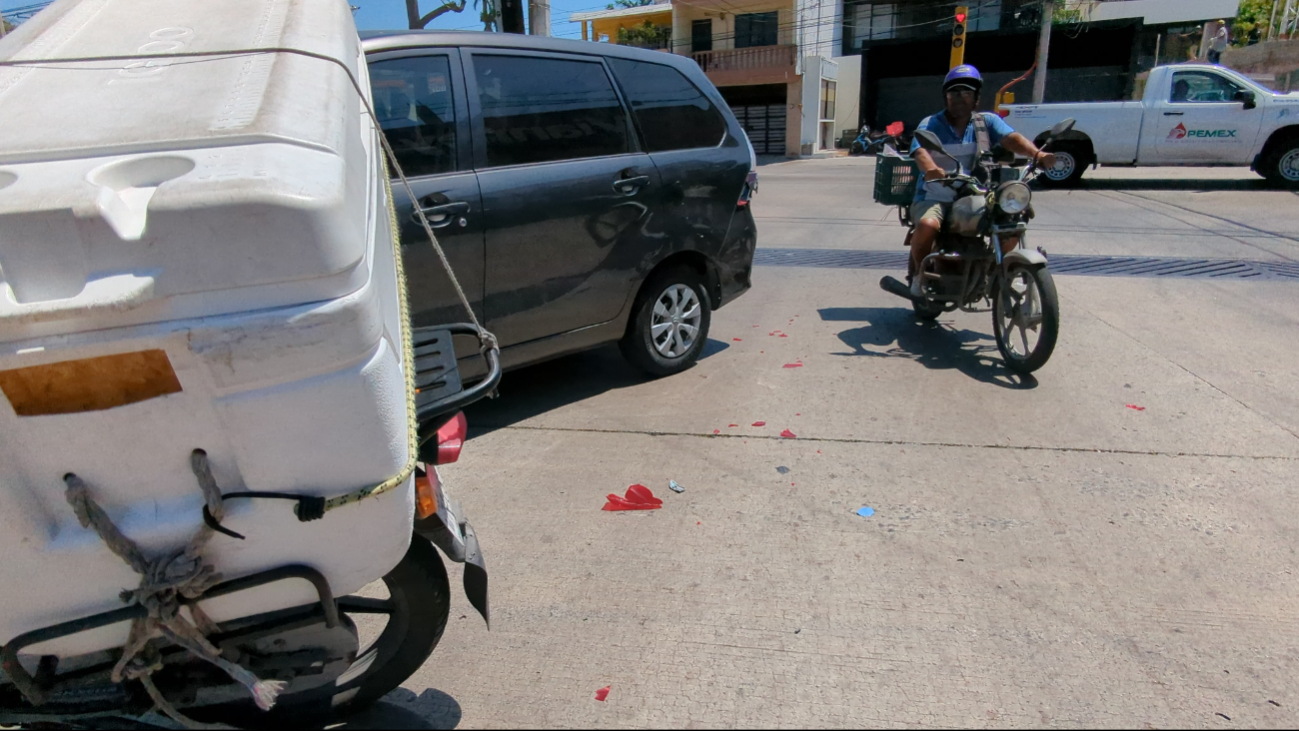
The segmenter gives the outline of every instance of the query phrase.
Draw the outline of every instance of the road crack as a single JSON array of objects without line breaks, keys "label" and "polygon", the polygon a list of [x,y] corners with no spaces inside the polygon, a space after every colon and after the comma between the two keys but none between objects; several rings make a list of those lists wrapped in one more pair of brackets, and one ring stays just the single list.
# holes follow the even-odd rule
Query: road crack
[{"label": "road crack", "polygon": [[812,443],[977,449],[1040,452],[1119,455],[1132,456],[1178,457],[1293,462],[1299,462],[1299,456],[1271,455],[1257,455],[1222,453],[1056,446],[998,444],[897,439],[880,439],[849,437],[798,437],[795,441],[772,435],[734,434],[716,434],[682,431],[623,429],[605,429],[593,427],[568,427],[484,424],[471,428],[471,432],[480,429],[484,431],[507,430],[545,432],[701,438],[699,439],[737,439],[785,442],[792,441]]}]

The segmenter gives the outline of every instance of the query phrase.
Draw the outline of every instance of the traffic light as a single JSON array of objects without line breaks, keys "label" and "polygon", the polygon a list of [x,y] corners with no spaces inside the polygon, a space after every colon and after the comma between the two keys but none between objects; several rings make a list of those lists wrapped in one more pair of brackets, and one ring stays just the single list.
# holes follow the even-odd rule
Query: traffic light
[{"label": "traffic light", "polygon": [[953,29],[951,47],[950,68],[954,68],[964,63],[968,10],[968,6],[957,6],[955,13],[955,21]]}]

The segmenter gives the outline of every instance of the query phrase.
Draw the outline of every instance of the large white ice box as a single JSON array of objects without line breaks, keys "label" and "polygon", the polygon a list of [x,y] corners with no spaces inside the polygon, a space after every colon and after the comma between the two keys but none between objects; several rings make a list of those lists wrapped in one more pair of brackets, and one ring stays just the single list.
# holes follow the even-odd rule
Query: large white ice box
[{"label": "large white ice box", "polygon": [[[77,473],[120,528],[150,553],[183,545],[201,522],[201,493],[188,463],[193,449],[205,449],[223,491],[266,490],[334,497],[402,474],[410,454],[396,264],[376,133],[352,79],[369,95],[364,59],[347,3],[342,0],[59,0],[0,42],[0,61],[48,61],[0,69],[0,532],[0,643],[36,628],[121,607],[119,591],[137,586],[140,578],[77,521],[64,496],[64,474]],[[414,497],[409,480],[396,489],[329,512],[321,521],[298,522],[291,501],[228,500],[225,524],[248,540],[215,535],[205,551],[227,579],[296,562],[322,570],[337,594],[352,592],[397,564],[410,540]],[[215,621],[312,602],[316,596],[305,582],[289,581],[203,603]],[[122,644],[128,625],[123,624],[30,648],[31,653],[69,655]],[[286,52],[175,59],[173,53],[297,48],[338,62]],[[138,55],[134,60],[60,62],[56,59]]]}]

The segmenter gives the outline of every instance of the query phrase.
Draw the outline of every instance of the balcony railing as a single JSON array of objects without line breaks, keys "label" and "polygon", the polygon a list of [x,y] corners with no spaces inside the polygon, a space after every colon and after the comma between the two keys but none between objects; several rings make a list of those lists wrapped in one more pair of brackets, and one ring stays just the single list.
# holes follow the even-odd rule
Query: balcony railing
[{"label": "balcony railing", "polygon": [[764,70],[795,66],[797,46],[793,45],[770,46],[736,49],[692,52],[691,55],[704,72]]}]

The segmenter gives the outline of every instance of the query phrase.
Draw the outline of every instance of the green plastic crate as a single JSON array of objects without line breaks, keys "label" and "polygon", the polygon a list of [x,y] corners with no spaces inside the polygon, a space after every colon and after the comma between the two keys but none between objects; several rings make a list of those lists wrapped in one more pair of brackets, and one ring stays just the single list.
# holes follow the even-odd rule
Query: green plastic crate
[{"label": "green plastic crate", "polygon": [[880,155],[876,159],[876,170],[874,188],[874,201],[884,205],[909,205],[914,197],[919,176],[918,166],[912,159]]}]

